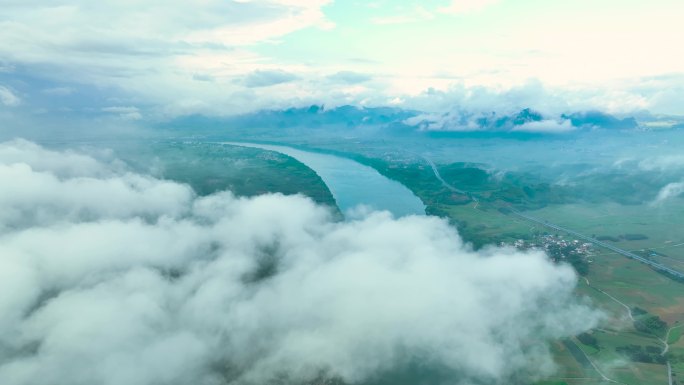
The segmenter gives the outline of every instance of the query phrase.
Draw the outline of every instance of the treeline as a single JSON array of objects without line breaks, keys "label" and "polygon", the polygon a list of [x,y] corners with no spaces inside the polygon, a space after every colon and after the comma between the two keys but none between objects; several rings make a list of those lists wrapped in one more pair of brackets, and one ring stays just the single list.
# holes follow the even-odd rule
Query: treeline
[{"label": "treeline", "polygon": [[579,275],[584,276],[588,274],[589,270],[589,264],[585,256],[577,252],[576,251],[577,245],[570,244],[563,246],[556,243],[549,244],[547,251],[549,257],[558,261],[564,261],[570,264],[576,271]]},{"label": "treeline", "polygon": [[661,319],[656,315],[645,315],[636,319],[633,324],[635,329],[640,332],[653,335],[657,337],[664,337],[667,332],[667,323]]},{"label": "treeline", "polygon": [[629,345],[615,348],[616,352],[628,357],[631,361],[636,362],[645,363],[666,364],[667,360],[665,356],[661,355],[661,349],[654,346],[645,346],[647,347],[631,344]]},{"label": "treeline", "polygon": [[576,336],[576,338],[583,344],[594,348],[598,350],[600,349],[598,342],[598,340],[592,335],[588,333],[582,333]]},{"label": "treeline", "polygon": [[644,240],[648,239],[648,236],[641,234],[622,234],[617,236],[605,235],[600,235],[593,237],[600,241],[605,241],[618,242],[622,240],[633,241],[640,240]]}]

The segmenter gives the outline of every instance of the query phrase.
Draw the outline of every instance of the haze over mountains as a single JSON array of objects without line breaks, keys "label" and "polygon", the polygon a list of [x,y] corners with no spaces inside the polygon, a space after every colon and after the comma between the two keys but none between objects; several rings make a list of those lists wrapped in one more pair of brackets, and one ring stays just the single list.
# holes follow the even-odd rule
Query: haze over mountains
[{"label": "haze over mountains", "polygon": [[[682,282],[650,267],[661,265],[684,270],[684,204],[684,56],[682,52],[683,0],[421,0],[142,0],[0,0],[0,385],[595,385],[607,382],[634,385],[661,385],[684,376],[684,342],[678,341],[684,317]],[[324,175],[295,157],[262,149],[240,147],[237,142],[270,143],[346,160],[329,167],[343,173],[362,165],[380,179],[391,179],[419,203],[419,215],[396,217],[364,207],[363,194],[374,185],[358,177],[345,186],[361,204],[343,215]],[[583,242],[598,237],[628,251],[616,254]],[[645,265],[626,255],[658,262]],[[382,187],[375,196],[392,199]]]},{"label": "haze over mountains", "polygon": [[[633,117],[620,118],[598,111],[575,112],[556,116],[548,116],[529,108],[524,109],[511,115],[502,115],[495,112],[485,113],[460,113],[428,114],[421,112],[391,107],[379,107],[373,108],[357,107],[349,105],[328,109],[321,105],[313,105],[308,107],[279,110],[267,110],[254,113],[225,118],[209,117],[198,115],[179,118],[160,124],[174,127],[191,126],[214,127],[269,128],[308,127],[314,129],[327,126],[344,127],[380,126],[393,129],[400,132],[412,128],[419,131],[472,132],[500,132],[563,133],[601,129],[618,130],[649,129],[647,125],[642,125]],[[684,128],[680,123],[672,123],[668,128]]]}]

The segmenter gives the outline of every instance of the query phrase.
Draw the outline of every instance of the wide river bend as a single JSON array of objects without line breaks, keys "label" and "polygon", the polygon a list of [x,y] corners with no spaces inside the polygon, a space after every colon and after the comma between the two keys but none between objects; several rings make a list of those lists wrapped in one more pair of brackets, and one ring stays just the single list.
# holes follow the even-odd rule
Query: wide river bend
[{"label": "wide river bend", "polygon": [[383,210],[391,212],[395,217],[411,215],[425,215],[425,207],[424,203],[406,187],[398,182],[387,178],[374,169],[350,159],[333,155],[301,150],[286,146],[265,144],[234,142],[225,142],[225,144],[256,148],[285,154],[303,163],[317,173],[328,187],[342,212],[346,213],[360,206],[365,206],[375,210]]}]

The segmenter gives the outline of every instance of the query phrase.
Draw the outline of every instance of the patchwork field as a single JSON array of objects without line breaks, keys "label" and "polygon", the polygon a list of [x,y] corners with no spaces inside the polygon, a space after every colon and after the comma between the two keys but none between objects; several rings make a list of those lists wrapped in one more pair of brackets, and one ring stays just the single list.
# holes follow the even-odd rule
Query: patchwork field
[{"label": "patchwork field", "polygon": [[656,253],[650,256],[655,260],[678,269],[684,269],[684,205],[682,199],[676,199],[658,206],[642,205],[622,205],[613,203],[597,204],[582,204],[554,205],[538,210],[528,212],[529,215],[566,227],[587,235],[593,235],[602,241],[613,244],[622,249],[638,251],[650,250]]},{"label": "patchwork field", "polygon": [[[576,294],[604,311],[606,315],[604,322],[587,336],[554,342],[551,348],[558,366],[557,375],[535,385],[588,385],[614,383],[633,385],[667,384],[668,380],[664,357],[671,362],[675,378],[680,373],[684,377],[684,342],[681,338],[684,322],[684,285],[656,272],[647,266],[607,250],[598,248],[591,252],[589,273],[578,282]],[[221,145],[192,143],[167,143],[128,157],[130,163],[142,168],[152,163],[163,177],[189,183],[201,194],[228,189],[239,195],[249,196],[266,192],[301,193],[321,203],[334,206],[334,201],[322,180],[303,164],[283,155],[260,150]],[[598,237],[623,249],[632,250],[661,263],[684,270],[684,233],[681,229],[684,216],[684,206],[676,202],[663,206],[604,204],[552,204],[527,214],[591,236]],[[550,230],[500,210],[502,206],[488,202],[463,202],[463,196],[445,189],[424,164],[402,167],[366,161],[384,174],[400,181],[410,188],[437,214],[448,218],[457,226],[462,237],[476,247],[499,242],[511,243],[519,239],[531,239]],[[652,315],[658,316],[667,323],[669,334],[655,335],[636,330],[633,321]],[[666,341],[670,344],[667,355],[661,356]],[[642,311],[648,315],[635,314]]]},{"label": "patchwork field", "polygon": [[[658,360],[668,359],[672,363],[674,378],[679,373],[684,373],[684,349],[680,339],[682,330],[679,326],[684,319],[684,284],[673,280],[655,271],[646,265],[598,247],[591,256],[591,266],[585,279],[580,280],[577,290],[578,295],[586,296],[598,307],[602,308],[609,317],[599,329],[593,331],[592,336],[596,342],[593,347],[576,341],[589,360],[609,379],[626,384],[668,384],[667,367],[661,362],[635,362],[633,357],[627,357],[625,350],[631,347],[649,359]],[[677,264],[671,262],[684,258],[683,249],[677,245],[684,242],[684,234],[681,230],[684,207],[672,203],[668,207],[624,206],[613,204],[597,205],[564,205],[550,206],[527,214],[591,236],[615,237],[613,241],[607,240],[618,247],[644,254],[643,250],[667,251],[670,258],[653,259],[677,268]],[[639,319],[634,309],[639,309],[658,316],[668,324],[669,334],[659,336],[635,330],[633,317]],[[562,379],[568,383],[601,383],[606,380],[571,380]],[[558,360],[564,374],[568,359],[558,352]],[[530,231],[549,231],[542,226],[531,225]],[[672,344],[667,354],[662,354],[665,348],[665,339]],[[633,240],[624,234],[632,234]]]},{"label": "patchwork field", "polygon": [[[576,293],[606,313],[606,320],[590,334],[595,342],[591,346],[576,339],[554,343],[553,350],[559,369],[557,375],[538,385],[556,384],[581,385],[616,383],[635,385],[668,384],[668,378],[665,358],[671,362],[675,380],[678,373],[684,376],[684,344],[680,337],[683,329],[678,326],[684,322],[684,284],[658,273],[648,266],[602,248],[594,248],[591,253],[589,273],[579,281]],[[684,206],[672,204],[655,208],[647,205],[625,206],[614,204],[550,205],[540,210],[528,211],[527,214],[591,236],[615,237],[612,243],[619,247],[646,255],[646,250],[667,254],[669,258],[659,257],[653,259],[677,268],[680,260],[684,263],[684,233],[681,229],[684,219]],[[467,204],[441,204],[437,206],[441,212],[445,212],[459,228],[460,235],[476,245],[497,242],[510,242],[520,239],[532,239],[540,233],[550,232],[548,228],[505,213],[486,203],[471,202]],[[635,330],[634,320],[654,315],[660,317],[671,329],[669,335],[659,336]],[[672,345],[666,355],[662,355],[665,337]],[[645,310],[646,315],[636,314]],[[652,360],[658,362],[638,362]]]}]

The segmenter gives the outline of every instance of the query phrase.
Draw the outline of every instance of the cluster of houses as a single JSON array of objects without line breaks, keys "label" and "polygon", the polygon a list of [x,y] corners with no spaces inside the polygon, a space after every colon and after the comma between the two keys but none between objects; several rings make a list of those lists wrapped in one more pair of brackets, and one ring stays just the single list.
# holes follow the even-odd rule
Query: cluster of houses
[{"label": "cluster of houses", "polygon": [[588,242],[582,242],[578,240],[569,240],[558,235],[546,234],[538,237],[531,241],[527,241],[523,239],[517,239],[512,244],[501,241],[501,246],[512,246],[520,250],[542,250],[546,252],[552,260],[557,261],[560,259],[565,259],[570,254],[578,255],[587,258],[591,251],[593,244]]}]

